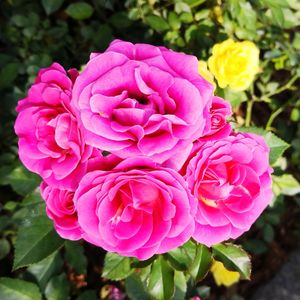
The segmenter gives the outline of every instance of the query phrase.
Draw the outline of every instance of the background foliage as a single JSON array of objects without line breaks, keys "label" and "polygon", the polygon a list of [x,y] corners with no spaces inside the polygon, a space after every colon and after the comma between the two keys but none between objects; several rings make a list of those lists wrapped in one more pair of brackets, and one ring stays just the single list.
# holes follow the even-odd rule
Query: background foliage
[{"label": "background foliage", "polygon": [[[201,0],[129,0],[125,1],[109,0],[80,1],[56,0],[5,0],[0,2],[0,89],[1,93],[0,132],[0,299],[46,299],[50,300],[69,299],[124,299],[126,293],[130,299],[167,299],[171,297],[176,285],[175,299],[199,295],[204,299],[211,297],[226,299],[247,299],[257,285],[275,273],[291,250],[299,245],[300,231],[300,196],[295,196],[300,190],[297,180],[300,176],[300,94],[299,89],[300,63],[300,4],[298,0],[229,0],[225,1]],[[37,176],[25,170],[17,158],[17,141],[13,131],[16,101],[22,98],[41,67],[49,66],[53,61],[59,62],[66,68],[75,67],[80,68],[87,60],[90,52],[102,52],[113,38],[163,45],[195,55],[202,60],[207,60],[211,53],[212,45],[229,37],[240,40],[252,40],[261,50],[261,71],[252,87],[244,93],[218,89],[217,93],[230,101],[234,108],[234,122],[236,128],[253,126],[249,129],[265,136],[272,148],[271,160],[274,170],[274,199],[272,204],[246,235],[238,241],[252,255],[253,271],[251,283],[243,282],[227,290],[216,287],[210,274],[196,289],[192,285],[204,277],[210,265],[212,256],[225,262],[226,267],[239,271],[246,279],[249,275],[249,264],[242,265],[230,260],[230,253],[243,250],[235,246],[221,245],[214,247],[212,252],[205,247],[188,243],[168,254],[142,264],[138,261],[109,254],[104,261],[105,252],[90,245],[63,241],[54,231],[51,222],[45,216],[44,205],[37,190],[40,180]],[[140,278],[147,278],[147,286],[143,285]],[[186,286],[185,278],[188,274],[190,280]],[[115,282],[126,277],[125,281]],[[152,271],[148,279],[150,267]]]}]

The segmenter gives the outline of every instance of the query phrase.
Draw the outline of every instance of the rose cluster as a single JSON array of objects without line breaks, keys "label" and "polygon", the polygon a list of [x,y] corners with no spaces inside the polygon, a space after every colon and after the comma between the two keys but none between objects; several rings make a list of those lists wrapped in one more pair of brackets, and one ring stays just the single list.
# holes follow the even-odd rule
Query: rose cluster
[{"label": "rose cluster", "polygon": [[164,253],[181,245],[191,238],[208,246],[232,238],[236,238],[249,229],[271,200],[271,169],[268,162],[269,149],[262,137],[248,133],[235,133],[227,120],[232,114],[229,103],[213,94],[214,87],[198,74],[198,58],[161,47],[144,44],[134,44],[115,39],[104,53],[92,53],[89,61],[80,74],[74,69],[67,72],[57,63],[40,71],[26,98],[20,101],[17,107],[18,116],[15,125],[15,131],[19,138],[19,156],[25,166],[42,177],[41,193],[46,203],[47,215],[53,220],[56,231],[64,238],[74,240],[83,239],[106,250],[144,260],[155,254]]}]

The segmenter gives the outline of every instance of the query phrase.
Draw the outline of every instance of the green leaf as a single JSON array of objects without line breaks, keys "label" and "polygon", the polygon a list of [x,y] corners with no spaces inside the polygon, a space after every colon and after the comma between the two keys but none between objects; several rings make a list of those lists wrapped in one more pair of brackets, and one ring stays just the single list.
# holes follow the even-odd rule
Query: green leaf
[{"label": "green leaf", "polygon": [[134,300],[142,300],[140,299],[146,300],[150,300],[152,299],[148,293],[146,291],[145,287],[138,274],[134,273],[125,279],[125,286],[126,292],[129,298],[129,299]]},{"label": "green leaf", "polygon": [[251,270],[251,264],[249,255],[243,250],[241,246],[236,245],[228,243],[224,243],[226,244],[218,244],[212,247],[213,253],[214,258],[222,262],[228,270],[237,271],[240,273],[242,279],[246,279],[250,280]]},{"label": "green leaf", "polygon": [[84,249],[82,245],[78,242],[69,241],[65,241],[65,257],[67,261],[70,265],[76,272],[78,274],[86,274],[87,268],[87,259],[84,253]]},{"label": "green leaf", "polygon": [[64,1],[65,0],[42,0],[42,4],[44,9],[45,9],[46,14],[49,15],[54,12],[58,10],[62,5]]},{"label": "green leaf", "polygon": [[232,91],[231,89],[227,88],[225,89],[224,90],[224,98],[228,101],[229,101],[233,108],[237,107],[239,105],[243,102],[247,100],[247,96],[245,92],[240,92]]},{"label": "green leaf", "polygon": [[212,261],[212,255],[208,248],[204,245],[200,244],[198,245],[197,246],[196,255],[193,264],[189,267],[189,272],[195,282],[197,282],[203,279],[207,274],[211,265]]},{"label": "green leaf", "polygon": [[82,20],[90,18],[93,13],[94,9],[93,8],[90,4],[83,2],[77,2],[71,4],[67,7],[66,12],[68,15],[74,19],[78,20]]},{"label": "green leaf", "polygon": [[151,272],[149,276],[149,282],[147,288],[149,292],[155,299],[160,300],[169,300],[173,296],[175,287],[174,282],[174,271],[168,263],[163,257],[164,256],[159,256],[156,261],[154,261],[151,268]]},{"label": "green leaf", "polygon": [[283,12],[281,8],[276,6],[274,6],[270,8],[272,17],[272,20],[274,20],[274,24],[275,24],[281,27],[285,24],[284,23],[285,20]]},{"label": "green leaf", "polygon": [[275,164],[275,163],[279,157],[281,157],[284,152],[290,145],[275,135],[274,133],[266,131],[264,129],[256,127],[242,127],[237,129],[239,130],[237,131],[253,133],[263,136],[266,142],[270,148],[270,152],[269,161],[271,165]]},{"label": "green leaf", "polygon": [[1,278],[0,279],[0,299],[7,300],[41,300],[42,298],[41,294],[38,288],[35,284],[23,280],[17,279],[15,279],[3,277]]},{"label": "green leaf", "polygon": [[27,271],[33,275],[37,280],[42,291],[44,291],[47,284],[50,278],[61,271],[63,265],[63,261],[60,256],[59,252],[54,253],[38,263],[36,263],[27,268]]},{"label": "green leaf", "polygon": [[53,228],[52,222],[45,216],[39,216],[27,220],[24,225],[20,227],[18,232],[17,237],[15,244],[15,254],[13,270],[36,263],[44,259],[54,252],[62,246],[65,241],[59,237]]},{"label": "green leaf", "polygon": [[275,233],[273,228],[270,224],[266,224],[263,229],[263,237],[266,242],[270,242],[274,240],[274,237]]},{"label": "green leaf", "polygon": [[180,29],[181,25],[181,23],[178,16],[175,12],[171,11],[168,15],[168,22],[169,24],[172,29],[176,30]]},{"label": "green leaf", "polygon": [[259,0],[264,3],[267,7],[272,6],[285,7],[289,7],[289,4],[287,0]]},{"label": "green leaf", "polygon": [[104,266],[102,276],[108,279],[115,280],[120,280],[125,278],[129,276],[134,270],[135,269],[131,269],[130,262],[130,258],[121,256],[115,253],[108,252],[105,257],[104,264]]},{"label": "green leaf", "polygon": [[10,250],[11,249],[10,244],[7,240],[8,239],[2,238],[0,240],[0,260],[4,258],[9,254]]},{"label": "green leaf", "polygon": [[185,295],[187,290],[187,281],[183,272],[177,271],[175,271],[174,277],[175,289],[175,293],[172,299],[173,300],[180,300],[185,299]]},{"label": "green leaf", "polygon": [[299,193],[300,193],[300,183],[290,174],[283,174],[285,175],[278,176],[272,175],[273,181],[273,190],[276,196],[280,194],[291,196],[293,196]]},{"label": "green leaf", "polygon": [[60,275],[52,278],[47,285],[46,289],[45,290],[45,294],[47,298],[47,300],[65,300],[69,299],[70,283],[67,279],[65,273],[64,273]]},{"label": "green leaf", "polygon": [[271,165],[275,163],[279,157],[281,157],[284,152],[290,145],[283,140],[281,139],[271,132],[268,132],[264,134],[264,137],[266,142],[270,148],[270,163]]},{"label": "green leaf", "polygon": [[40,177],[35,174],[30,172],[22,166],[19,166],[13,170],[8,176],[7,178],[8,184],[10,184],[15,192],[23,196],[24,196],[31,192],[39,185],[41,180]]},{"label": "green leaf", "polygon": [[184,2],[188,4],[191,8],[198,6],[205,2],[207,0],[184,0]]},{"label": "green leaf", "polygon": [[10,63],[1,68],[0,73],[0,89],[11,87],[12,89],[12,84],[17,77],[18,76],[18,72],[19,64],[15,63]]},{"label": "green leaf", "polygon": [[151,16],[147,16],[145,19],[146,22],[150,27],[159,32],[165,31],[169,29],[169,24],[162,18],[156,15],[149,15]]},{"label": "green leaf", "polygon": [[176,269],[177,270],[184,271],[188,269],[194,260],[196,252],[196,245],[190,241],[189,241],[182,246],[170,251],[169,252],[165,254],[165,256],[170,263],[172,267]]}]

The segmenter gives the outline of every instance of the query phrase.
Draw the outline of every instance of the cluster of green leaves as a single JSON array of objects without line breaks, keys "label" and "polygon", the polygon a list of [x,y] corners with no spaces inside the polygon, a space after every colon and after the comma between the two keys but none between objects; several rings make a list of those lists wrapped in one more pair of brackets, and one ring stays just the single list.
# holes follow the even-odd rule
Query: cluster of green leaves
[{"label": "cluster of green leaves", "polygon": [[146,261],[139,261],[135,259],[120,256],[114,253],[107,253],[105,259],[103,273],[103,277],[113,280],[118,280],[125,279],[125,287],[127,293],[131,300],[146,299],[155,299],[160,300],[175,299],[179,300],[195,296],[199,296],[203,297],[203,290],[195,288],[197,282],[203,280],[209,271],[213,259],[222,261],[228,270],[238,271],[243,279],[250,279],[251,267],[250,258],[242,248],[233,244],[219,244],[214,246],[210,249],[193,241],[189,241],[182,246],[163,255],[155,256]]},{"label": "cluster of green leaves", "polygon": [[[300,25],[300,5],[298,0],[148,0],[80,0],[76,1],[60,0],[43,0],[39,1],[16,0],[0,2],[0,44],[3,51],[0,55],[0,89],[1,93],[0,128],[0,184],[1,192],[0,215],[0,299],[42,299],[55,300],[72,298],[80,300],[95,299],[104,286],[120,280],[125,283],[118,286],[132,299],[182,299],[198,295],[205,299],[209,292],[206,287],[195,288],[195,284],[202,280],[208,272],[213,259],[222,261],[228,269],[240,272],[242,278],[248,279],[250,275],[250,264],[248,255],[239,247],[232,244],[220,244],[209,249],[192,241],[166,254],[157,256],[143,262],[109,253],[105,257],[104,265],[100,265],[103,253],[97,253],[98,266],[81,242],[67,242],[58,237],[53,228],[53,223],[45,216],[45,206],[37,190],[40,180],[37,176],[27,171],[17,160],[16,138],[13,132],[13,125],[17,100],[25,96],[27,88],[34,80],[39,69],[57,61],[67,68],[72,67],[80,68],[87,60],[90,52],[103,51],[112,39],[119,38],[135,42],[145,42],[164,45],[173,49],[196,55],[199,59],[207,60],[214,44],[229,38],[253,40],[261,50],[261,72],[250,89],[243,92],[217,89],[217,93],[229,100],[234,108],[237,129],[263,135],[271,149],[270,162],[274,170],[273,179],[274,200],[271,207],[256,223],[251,233],[242,241],[245,248],[255,256],[267,252],[280,224],[285,205],[285,197],[295,196],[295,205],[300,205],[300,186],[296,178],[300,178],[300,93],[298,87],[300,72],[300,35],[296,27]],[[101,273],[104,279],[99,280]]]}]

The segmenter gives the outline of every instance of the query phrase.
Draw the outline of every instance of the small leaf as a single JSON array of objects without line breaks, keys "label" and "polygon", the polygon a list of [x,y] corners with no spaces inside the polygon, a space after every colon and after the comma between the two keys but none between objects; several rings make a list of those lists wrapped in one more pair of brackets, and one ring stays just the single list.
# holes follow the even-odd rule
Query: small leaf
[{"label": "small leaf", "polygon": [[272,165],[276,162],[279,157],[281,157],[284,152],[290,145],[280,138],[271,132],[267,132],[264,136],[266,142],[270,148],[270,164]]},{"label": "small leaf", "polygon": [[281,27],[285,24],[284,23],[285,20],[283,12],[281,8],[277,6],[272,6],[274,7],[270,7],[272,18],[273,19],[275,24]]},{"label": "small leaf", "polygon": [[0,260],[4,258],[9,254],[10,250],[11,249],[10,244],[5,238],[1,238],[0,241]]},{"label": "small leaf", "polygon": [[169,24],[162,18],[156,15],[149,15],[151,16],[147,16],[145,19],[146,22],[150,27],[159,32],[165,31],[169,29]]},{"label": "small leaf", "polygon": [[115,280],[120,280],[125,278],[129,276],[134,270],[135,269],[131,269],[130,262],[130,258],[121,256],[115,253],[108,252],[105,257],[104,264],[104,266],[102,276],[108,279]]},{"label": "small leaf", "polygon": [[[170,251],[169,252],[165,254],[165,256],[168,260],[173,268],[177,269],[175,270],[183,271],[187,270],[194,260],[196,251],[196,245],[190,241],[188,242],[182,246]],[[195,248],[193,249],[190,248]]]},{"label": "small leaf", "polygon": [[211,265],[212,261],[212,255],[208,248],[204,245],[200,244],[197,247],[196,255],[193,263],[189,269],[189,273],[190,273],[195,282],[197,282],[203,279],[207,274]]},{"label": "small leaf", "polygon": [[145,287],[138,274],[134,273],[125,279],[125,286],[126,292],[130,300],[150,300],[152,299],[148,293],[146,291]]},{"label": "small leaf", "polygon": [[53,228],[52,222],[45,216],[39,216],[27,220],[24,225],[20,227],[18,232],[17,237],[15,244],[15,254],[13,270],[32,264],[36,263],[44,259],[54,252],[62,246],[65,241],[59,237]]},{"label": "small leaf", "polygon": [[84,249],[82,245],[78,242],[69,241],[65,241],[65,257],[67,261],[70,265],[76,272],[78,274],[86,274],[87,268],[87,259],[84,253]]},{"label": "small leaf", "polygon": [[227,88],[225,89],[224,90],[225,94],[224,95],[225,100],[229,101],[230,103],[233,107],[234,108],[238,106],[243,102],[247,100],[247,96],[245,92],[241,91],[242,92],[232,91],[231,89]]},{"label": "small leaf", "polygon": [[149,292],[155,299],[160,300],[169,300],[173,296],[175,287],[174,282],[174,271],[168,263],[163,257],[164,256],[159,256],[156,261],[152,264],[151,272],[149,276],[149,283],[147,288]]},{"label": "small leaf", "polygon": [[3,277],[1,278],[0,279],[0,299],[7,300],[41,300],[42,298],[41,294],[38,288],[35,284],[23,280],[17,279],[15,279]]},{"label": "small leaf", "polygon": [[52,278],[47,285],[46,289],[45,290],[45,294],[47,298],[47,300],[65,300],[69,299],[70,283],[67,279],[65,274],[64,273],[60,275]]},{"label": "small leaf", "polygon": [[32,265],[28,268],[27,269],[28,272],[34,275],[38,282],[41,289],[42,290],[44,290],[50,278],[54,275],[60,272],[63,265],[63,262],[59,253],[57,252],[54,253],[38,263],[36,263]]},{"label": "small leaf", "polygon": [[180,300],[185,299],[185,295],[187,290],[187,281],[183,272],[177,271],[175,271],[174,277],[175,289],[175,293],[172,299],[173,300]]},{"label": "small leaf", "polygon": [[2,68],[1,67],[0,74],[0,89],[6,88],[10,86],[18,76],[18,72],[19,64],[15,63],[9,63]]},{"label": "small leaf", "polygon": [[44,9],[45,9],[47,15],[49,15],[54,12],[58,10],[62,5],[64,1],[65,0],[42,0],[42,4]]},{"label": "small leaf", "polygon": [[284,195],[293,196],[299,193],[300,193],[300,183],[290,174],[283,174],[285,175],[277,176],[273,175],[272,177],[273,179],[273,186],[275,189],[276,190],[275,194],[277,195],[282,194]]},{"label": "small leaf", "polygon": [[246,279],[250,280],[251,270],[251,264],[249,255],[243,250],[240,246],[228,243],[224,243],[226,244],[218,244],[212,247],[213,251],[214,258],[222,262],[228,270],[237,271],[240,273],[242,279]]},{"label": "small leaf", "polygon": [[31,192],[39,185],[41,180],[40,177],[35,174],[30,172],[22,166],[19,166],[13,170],[8,176],[7,181],[8,179],[8,184],[10,184],[15,192],[23,196],[27,195]]},{"label": "small leaf", "polygon": [[67,8],[66,11],[66,12],[69,16],[73,18],[73,19],[80,20],[88,19],[93,13],[93,8],[90,4],[83,2],[78,2],[70,4]]},{"label": "small leaf", "polygon": [[198,6],[205,2],[207,0],[184,0],[184,2],[188,4],[191,8]]}]

